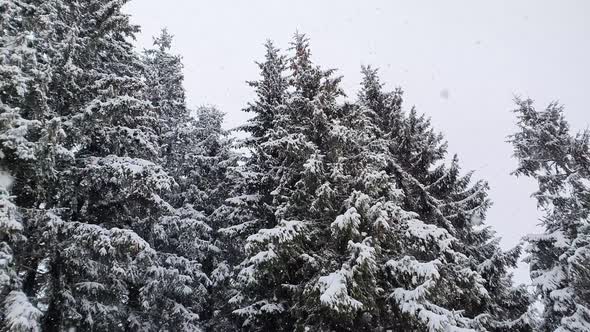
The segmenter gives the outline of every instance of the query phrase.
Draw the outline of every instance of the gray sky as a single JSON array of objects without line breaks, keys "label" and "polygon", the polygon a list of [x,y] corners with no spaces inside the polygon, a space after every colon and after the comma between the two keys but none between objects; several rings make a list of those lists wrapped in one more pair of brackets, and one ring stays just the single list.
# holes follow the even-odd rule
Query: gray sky
[{"label": "gray sky", "polygon": [[[226,113],[227,127],[233,127],[244,122],[248,115],[240,111],[253,97],[253,92],[244,82],[259,77],[254,60],[262,60],[264,40],[271,39],[284,50],[296,29],[311,37],[312,55],[317,64],[339,69],[348,97],[354,100],[360,79],[360,65],[367,64],[379,67],[382,79],[390,89],[400,85],[405,91],[406,108],[415,105],[419,111],[429,115],[436,129],[444,133],[449,142],[449,152],[459,154],[464,170],[476,170],[476,176],[490,182],[493,205],[486,221],[496,229],[505,248],[516,245],[522,236],[535,231],[538,217],[534,201],[529,197],[535,188],[531,181],[509,176],[517,163],[511,158],[511,146],[505,142],[507,136],[515,130],[512,99],[514,95],[533,98],[539,108],[555,99],[566,105],[565,114],[575,129],[586,128],[590,121],[585,98],[590,94],[590,1],[430,1],[345,1],[341,0],[301,1],[252,0],[247,1],[137,0],[126,6],[133,17],[133,22],[143,27],[137,41],[138,47],[150,47],[153,36],[166,26],[175,37],[173,50],[183,56],[189,105],[213,104]],[[517,282],[528,282],[527,270],[524,265],[515,274]]]}]

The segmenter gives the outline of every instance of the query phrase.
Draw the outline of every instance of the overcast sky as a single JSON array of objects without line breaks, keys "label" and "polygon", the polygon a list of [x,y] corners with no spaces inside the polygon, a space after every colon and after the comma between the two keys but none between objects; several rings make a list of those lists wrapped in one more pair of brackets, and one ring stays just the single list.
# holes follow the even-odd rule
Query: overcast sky
[{"label": "overcast sky", "polygon": [[[590,121],[587,98],[590,94],[590,1],[439,1],[325,1],[256,1],[134,0],[126,8],[133,16],[133,22],[143,27],[136,44],[140,47],[150,47],[153,36],[164,26],[175,36],[173,51],[183,56],[186,80],[185,85],[190,106],[213,104],[226,113],[226,125],[232,127],[241,124],[249,117],[240,110],[253,98],[253,92],[244,81],[257,79],[258,71],[254,61],[263,59],[265,39],[273,39],[284,50],[296,30],[310,36],[313,58],[319,65],[338,69],[349,98],[355,98],[360,80],[360,65],[370,64],[379,68],[382,79],[390,90],[400,85],[404,90],[407,110],[413,105],[432,118],[433,126],[445,134],[449,142],[449,152],[459,154],[464,170],[476,170],[476,177],[489,181],[494,205],[489,212],[487,220],[496,230],[506,248],[516,245],[524,234],[535,232],[538,216],[531,194],[536,186],[530,181],[509,176],[516,164],[506,137],[515,130],[512,98],[516,95],[535,99],[537,107],[543,107],[551,101],[558,100],[565,105],[566,116],[576,130],[586,128]],[[515,274],[517,282],[528,282],[527,269],[523,266]]]}]

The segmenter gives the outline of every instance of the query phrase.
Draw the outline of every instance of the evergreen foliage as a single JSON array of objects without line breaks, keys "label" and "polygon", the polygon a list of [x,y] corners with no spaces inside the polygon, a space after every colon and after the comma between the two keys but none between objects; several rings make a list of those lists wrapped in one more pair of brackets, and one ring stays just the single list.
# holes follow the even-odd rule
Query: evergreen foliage
[{"label": "evergreen foliage", "polygon": [[[430,126],[429,120],[412,109],[407,113],[402,110],[402,91],[384,92],[375,69],[363,68],[364,77],[358,102],[341,104],[338,99],[343,94],[333,70],[324,70],[312,63],[308,40],[297,33],[292,44],[291,57],[285,58],[269,43],[265,62],[261,64],[261,80],[253,83],[258,99],[247,109],[256,114],[245,128],[252,136],[244,142],[251,152],[241,170],[243,187],[222,209],[238,219],[222,231],[247,250],[243,260],[237,264],[231,299],[238,324],[249,330],[377,330],[381,329],[441,331],[451,329],[530,331],[534,322],[528,308],[529,296],[525,289],[513,287],[508,269],[516,266],[520,248],[505,252],[501,250],[492,230],[481,224],[489,204],[486,182],[471,182],[472,173],[460,174],[457,157],[445,166],[446,142]],[[272,82],[281,82],[271,90]],[[248,179],[258,185],[248,185]]]},{"label": "evergreen foliage", "polygon": [[514,175],[531,177],[537,181],[538,189],[533,195],[544,214],[542,221],[544,232],[540,234],[533,234],[525,237],[532,281],[543,302],[544,308],[541,331],[590,331],[590,158],[589,141],[590,133],[586,130],[575,135],[570,132],[569,124],[564,117],[563,107],[556,103],[551,103],[545,110],[536,110],[531,99],[524,100],[516,99],[516,112],[518,119],[518,130],[511,138],[515,157],[520,161]]},{"label": "evergreen foliage", "polygon": [[[355,99],[345,96],[338,73],[315,64],[307,36],[296,33],[286,54],[267,41],[258,80],[248,82],[256,96],[243,110],[252,116],[240,129],[248,135],[239,141],[223,128],[224,113],[212,106],[188,108],[185,95],[182,58],[172,53],[173,36],[164,28],[152,47],[137,53],[131,42],[139,29],[121,9],[127,1],[8,0],[0,3],[0,308],[0,331],[63,331],[72,328],[85,331],[494,331],[587,331],[590,319],[588,297],[590,162],[587,132],[572,136],[557,103],[538,113],[529,101],[518,101],[519,131],[511,138],[520,164],[514,174],[534,177],[540,184],[535,196],[545,211],[545,234],[526,237],[536,294],[512,283],[510,270],[516,266],[522,248],[503,251],[493,230],[483,222],[490,205],[487,183],[461,170],[458,156],[449,156],[446,140],[417,109],[404,107],[402,89],[386,90],[375,68],[363,67],[361,87]],[[545,310],[539,323],[532,305],[534,294],[544,300]]]}]

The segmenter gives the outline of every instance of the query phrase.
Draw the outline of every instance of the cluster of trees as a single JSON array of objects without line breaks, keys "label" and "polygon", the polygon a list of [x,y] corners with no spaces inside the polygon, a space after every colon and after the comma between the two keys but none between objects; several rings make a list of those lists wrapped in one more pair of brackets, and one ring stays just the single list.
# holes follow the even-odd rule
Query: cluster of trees
[{"label": "cluster of trees", "polygon": [[186,107],[180,58],[169,54],[171,35],[164,33],[154,41],[154,48],[138,54],[128,40],[138,30],[121,11],[122,1],[27,1],[3,1],[1,5],[0,60],[0,143],[2,147],[2,167],[14,180],[11,192],[2,189],[3,213],[0,223],[1,242],[0,279],[3,307],[0,316],[4,329],[12,331],[62,331],[72,327],[82,330],[106,331],[129,330],[199,330],[206,307],[213,253],[220,253],[207,218],[226,196],[225,173],[237,161],[226,133],[221,129],[222,113],[212,108],[198,109],[194,118]]},{"label": "cluster of trees", "polygon": [[[200,331],[577,331],[590,331],[590,133],[572,135],[557,103],[537,112],[530,101],[518,101],[519,131],[511,137],[520,166],[514,174],[534,177],[540,184],[535,196],[546,213],[546,233],[525,238],[535,292],[512,284],[510,269],[516,266],[522,247],[502,251],[497,236],[483,221],[490,204],[487,183],[460,169],[458,157],[448,157],[446,141],[416,109],[404,110],[402,90],[387,91],[374,68],[363,67],[361,89],[353,102],[345,98],[335,71],[313,64],[307,37],[296,33],[286,54],[268,41],[259,79],[250,83],[257,97],[244,109],[253,116],[241,129],[248,137],[235,142],[222,127],[223,114],[212,106],[191,110],[185,103],[181,58],[170,53],[172,38],[165,30],[155,39],[153,48],[137,52],[129,41],[138,30],[120,9],[126,1],[9,0],[0,3],[0,312],[0,331]],[[536,312],[535,300],[542,299],[545,310]]]}]

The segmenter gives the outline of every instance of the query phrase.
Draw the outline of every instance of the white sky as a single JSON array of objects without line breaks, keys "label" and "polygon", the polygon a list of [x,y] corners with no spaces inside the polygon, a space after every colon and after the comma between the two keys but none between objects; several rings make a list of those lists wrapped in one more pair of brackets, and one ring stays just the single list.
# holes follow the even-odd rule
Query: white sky
[{"label": "white sky", "polygon": [[[590,1],[434,1],[376,1],[310,0],[290,1],[254,0],[246,1],[136,0],[127,5],[127,11],[133,15],[133,22],[143,26],[136,45],[149,48],[153,37],[164,26],[175,36],[173,51],[183,56],[189,105],[213,104],[227,113],[226,120],[228,128],[241,124],[249,117],[240,110],[253,98],[253,92],[244,82],[258,78],[258,69],[254,62],[263,59],[265,39],[271,39],[284,50],[296,30],[305,33],[311,38],[312,56],[322,66],[339,69],[347,95],[354,100],[358,88],[361,63],[379,67],[382,79],[390,90],[399,85],[405,90],[406,109],[414,104],[419,111],[431,116],[434,127],[444,133],[449,142],[449,152],[458,153],[464,170],[476,170],[476,177],[490,182],[493,205],[486,219],[503,239],[502,244],[507,248],[517,244],[522,236],[535,231],[538,217],[534,201],[529,197],[535,188],[531,181],[509,176],[516,165],[505,137],[515,130],[512,99],[514,95],[533,98],[539,108],[557,99],[564,104],[567,117],[575,129],[586,128],[590,121],[586,99],[590,91]],[[524,265],[515,274],[517,282],[528,282],[527,269]]]}]

